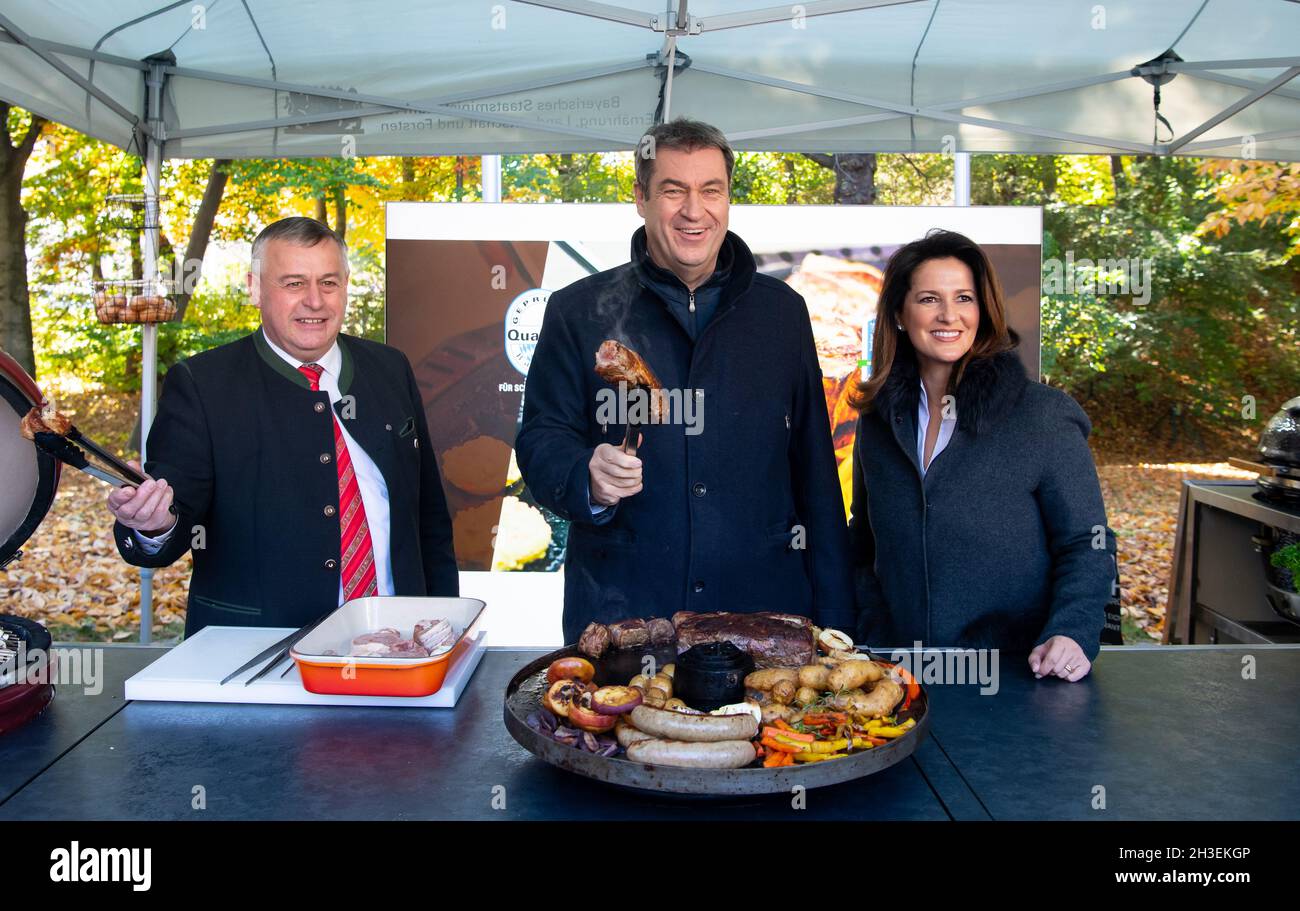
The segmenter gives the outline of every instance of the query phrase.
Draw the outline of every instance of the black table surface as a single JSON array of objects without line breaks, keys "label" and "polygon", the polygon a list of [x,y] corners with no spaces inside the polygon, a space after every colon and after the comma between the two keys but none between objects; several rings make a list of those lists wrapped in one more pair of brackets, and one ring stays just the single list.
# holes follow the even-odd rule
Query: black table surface
[{"label": "black table surface", "polygon": [[1090,675],[1074,685],[1053,679],[1035,680],[1021,657],[1001,661],[998,694],[983,696],[972,686],[930,687],[934,739],[994,819],[1056,819],[1251,820],[1300,818],[1300,730],[1296,705],[1300,694],[1300,645],[1115,647],[1103,649]]},{"label": "black table surface", "polygon": [[[539,652],[489,649],[454,710],[131,702],[0,807],[0,819],[441,819],[445,820],[626,819],[737,818],[837,819],[854,818],[945,820],[952,818],[917,760],[911,759],[861,781],[807,792],[798,810],[792,794],[722,801],[644,795],[597,783],[551,767],[521,748],[503,727],[502,702],[508,679]],[[957,807],[976,805],[937,750],[924,763]],[[36,734],[30,727],[14,732],[15,744]]]},{"label": "black table surface", "polygon": [[[0,736],[0,805],[128,704],[123,696],[125,680],[158,658],[162,652],[157,648],[118,646],[99,649],[104,655],[102,667],[103,679],[95,682],[96,695],[88,695],[84,686],[55,684],[55,696],[42,714],[19,729]],[[86,662],[94,647],[83,648],[81,661]]]},{"label": "black table surface", "polygon": [[[1259,819],[1300,817],[1300,783],[1294,773],[1300,742],[1293,703],[1300,688],[1300,646],[1106,648],[1085,682],[1035,681],[1018,657],[1001,661],[997,695],[980,695],[976,685],[931,685],[932,732],[910,760],[868,778],[806,793],[804,809],[795,809],[790,794],[722,801],[652,796],[612,788],[553,768],[517,746],[501,722],[502,696],[510,676],[539,652],[489,649],[455,710],[132,702],[123,706],[121,682],[149,660],[142,649],[105,649],[106,686],[98,697],[61,692],[46,715],[0,739],[0,819],[680,819],[688,812],[693,819]],[[1243,657],[1254,661],[1254,679],[1243,678]]]}]

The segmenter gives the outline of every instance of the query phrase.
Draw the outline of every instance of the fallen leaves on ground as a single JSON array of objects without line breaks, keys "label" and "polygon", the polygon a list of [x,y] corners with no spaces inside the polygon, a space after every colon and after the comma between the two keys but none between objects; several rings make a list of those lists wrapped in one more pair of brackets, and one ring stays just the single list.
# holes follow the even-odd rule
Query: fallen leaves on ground
[{"label": "fallen leaves on ground", "polygon": [[[55,501],[43,522],[22,549],[22,556],[0,572],[0,590],[6,592],[4,611],[37,620],[48,626],[57,639],[68,641],[136,641],[140,623],[140,571],[121,560],[112,537],[112,518],[105,504],[109,486],[69,468],[63,474]],[[183,629],[191,563],[188,555],[173,565],[155,572],[153,587],[153,633],[156,640],[175,640]]]},{"label": "fallen leaves on ground", "polygon": [[1121,587],[1121,608],[1126,621],[1125,626],[1139,630],[1137,641],[1161,639],[1163,633],[1181,491],[1184,481],[1204,478],[1252,480],[1256,475],[1232,467],[1225,463],[1196,463],[1175,462],[1160,464],[1147,463],[1098,465],[1098,471],[1109,524],[1116,534]]}]

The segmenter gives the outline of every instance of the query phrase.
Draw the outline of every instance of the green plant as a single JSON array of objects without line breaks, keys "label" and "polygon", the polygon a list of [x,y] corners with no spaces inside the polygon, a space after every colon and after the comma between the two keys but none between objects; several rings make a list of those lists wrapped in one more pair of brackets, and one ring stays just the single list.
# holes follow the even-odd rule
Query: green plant
[{"label": "green plant", "polygon": [[1275,567],[1291,573],[1291,586],[1294,592],[1300,593],[1300,542],[1295,542],[1277,550],[1270,556],[1270,563]]}]

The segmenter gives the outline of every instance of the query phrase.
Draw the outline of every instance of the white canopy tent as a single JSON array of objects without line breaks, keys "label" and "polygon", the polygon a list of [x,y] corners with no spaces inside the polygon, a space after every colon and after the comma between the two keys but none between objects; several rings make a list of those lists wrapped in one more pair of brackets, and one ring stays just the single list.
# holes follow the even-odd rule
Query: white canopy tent
[{"label": "white canopy tent", "polygon": [[[157,273],[157,192],[163,158],[326,157],[604,151],[635,148],[646,127],[676,114],[715,123],[742,150],[842,152],[944,152],[956,155],[956,202],[968,203],[969,152],[1149,154],[1300,160],[1300,63],[1300,0],[819,0],[765,8],[759,0],[660,0],[661,10],[634,9],[590,0],[312,0],[4,0],[0,5],[0,98],[144,157],[147,227],[142,233],[144,275]],[[143,329],[142,425],[149,429],[156,399],[156,326]],[[142,570],[141,642],[150,639],[152,571]],[[499,171],[484,167],[484,199],[499,198]]]},{"label": "white canopy tent", "polygon": [[[1216,155],[1284,160],[1300,159],[1300,85],[1288,85],[1300,71],[1300,4],[1291,0],[823,0],[763,8],[761,0],[667,0],[668,8],[648,11],[586,0],[482,0],[478,2],[221,0],[4,0],[0,25],[0,97],[124,148],[157,139],[166,157],[266,157],[587,151],[632,148],[671,90],[671,111],[715,122],[740,149],[838,152],[949,151]],[[1147,70],[1166,76],[1160,111],[1172,128],[1155,135],[1152,86],[1133,70],[1172,49],[1176,56]],[[159,124],[151,126],[145,84],[151,73],[163,83]]]}]

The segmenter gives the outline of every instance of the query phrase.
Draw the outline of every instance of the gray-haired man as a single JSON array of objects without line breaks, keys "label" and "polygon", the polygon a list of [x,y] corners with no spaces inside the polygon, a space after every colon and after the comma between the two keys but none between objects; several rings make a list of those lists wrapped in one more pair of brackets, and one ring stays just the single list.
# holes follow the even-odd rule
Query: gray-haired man
[{"label": "gray-haired man", "polygon": [[115,491],[109,498],[118,550],[130,564],[163,567],[192,550],[194,566],[186,626],[187,635],[209,624],[298,627],[315,620],[345,600],[372,595],[457,595],[458,584],[451,525],[418,389],[405,355],[385,345],[342,334],[349,274],[346,245],[332,230],[311,218],[286,218],[269,226],[255,239],[247,289],[263,315],[261,328],[247,337],[179,362],[168,372],[148,443],[150,481],[138,488]]}]

